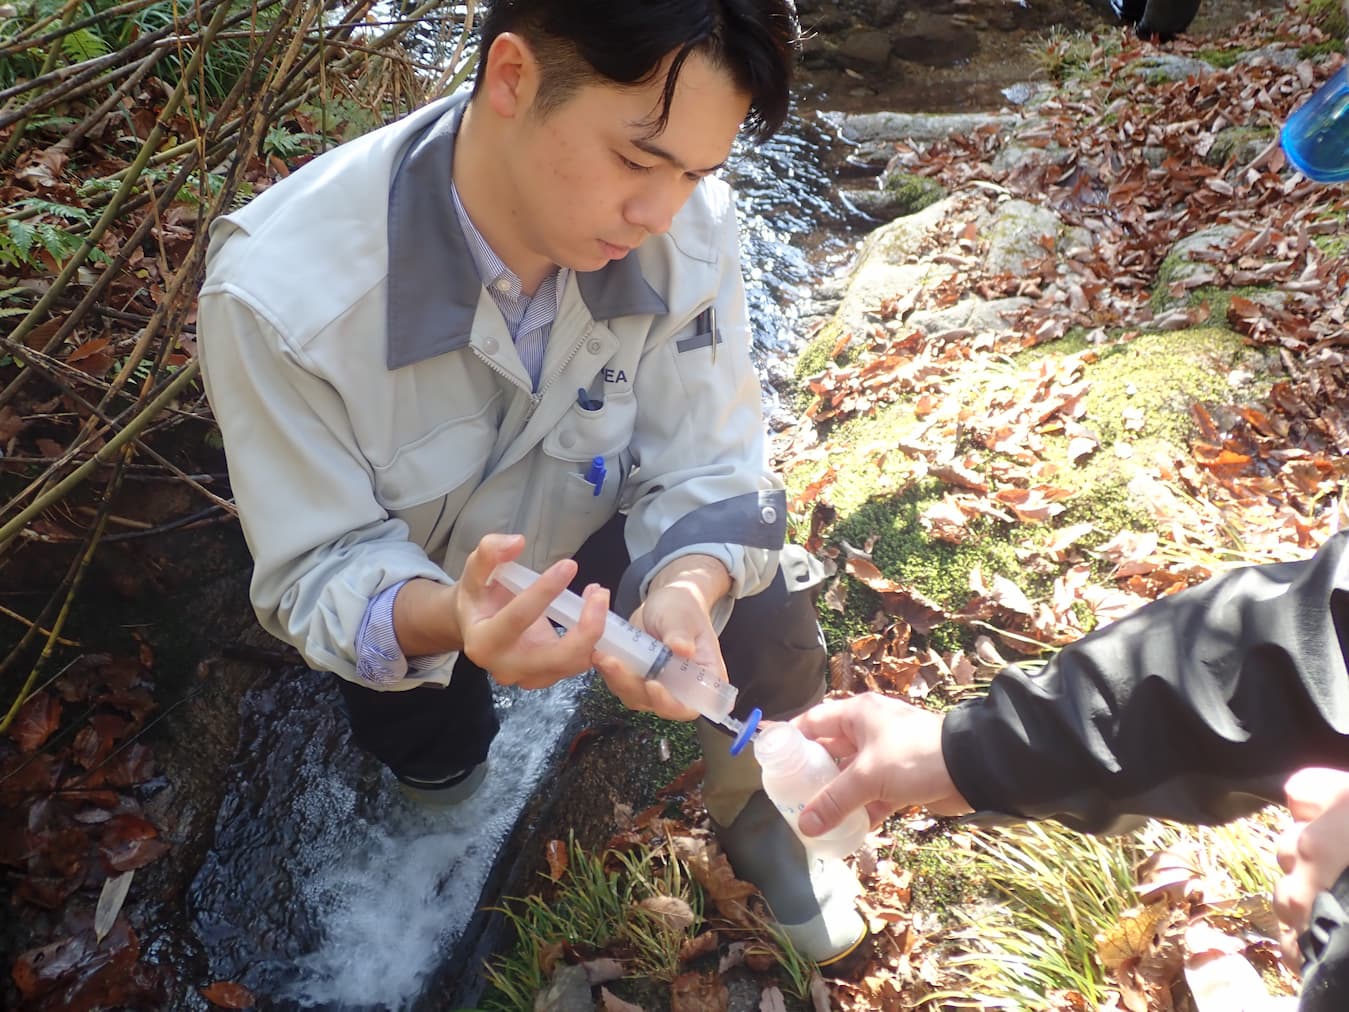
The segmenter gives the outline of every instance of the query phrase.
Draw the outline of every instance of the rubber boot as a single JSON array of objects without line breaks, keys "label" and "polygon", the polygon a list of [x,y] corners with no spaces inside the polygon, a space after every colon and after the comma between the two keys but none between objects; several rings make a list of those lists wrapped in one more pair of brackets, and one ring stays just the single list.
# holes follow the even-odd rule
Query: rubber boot
[{"label": "rubber boot", "polygon": [[868,931],[854,903],[862,890],[854,872],[841,860],[824,860],[811,857],[792,828],[763,791],[761,770],[749,748],[736,757],[729,754],[730,738],[705,720],[698,720],[697,729],[705,760],[704,801],[720,844],[738,878],[757,886],[782,930],[799,952],[824,967],[844,959],[866,940]]},{"label": "rubber boot", "polygon": [[488,762],[484,761],[468,771],[454,775],[443,782],[434,784],[421,781],[414,782],[409,778],[399,778],[399,788],[402,794],[415,804],[427,809],[445,809],[461,804],[474,795],[484,780],[488,770]]}]

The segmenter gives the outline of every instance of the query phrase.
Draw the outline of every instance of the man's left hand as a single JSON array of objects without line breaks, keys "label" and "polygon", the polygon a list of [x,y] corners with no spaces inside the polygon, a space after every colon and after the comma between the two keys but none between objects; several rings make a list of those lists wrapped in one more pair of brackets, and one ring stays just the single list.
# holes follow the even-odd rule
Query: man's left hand
[{"label": "man's left hand", "polygon": [[[712,607],[731,590],[730,577],[721,561],[711,556],[689,555],[675,560],[662,569],[651,581],[645,601],[629,618],[633,624],[666,644],[677,656],[692,659],[722,680],[727,679],[717,635],[710,618]],[[654,679],[649,680],[627,668],[615,659],[597,651],[593,657],[594,666],[617,697],[630,709],[651,712],[668,719],[693,720],[699,713],[681,704]]]}]

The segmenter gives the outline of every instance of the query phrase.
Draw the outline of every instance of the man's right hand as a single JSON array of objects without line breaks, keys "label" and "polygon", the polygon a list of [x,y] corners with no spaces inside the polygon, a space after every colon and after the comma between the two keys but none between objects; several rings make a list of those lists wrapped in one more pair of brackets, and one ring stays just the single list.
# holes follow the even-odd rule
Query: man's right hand
[{"label": "man's right hand", "polygon": [[841,773],[809,803],[798,821],[805,835],[817,835],[837,826],[850,811],[864,806],[873,826],[898,809],[921,804],[937,815],[961,814],[972,810],[951,781],[941,750],[942,715],[881,694],[869,693],[844,699],[826,701],[791,721],[807,736],[821,742],[842,767]]},{"label": "man's right hand", "polygon": [[580,620],[561,637],[544,616],[547,605],[569,584],[576,574],[576,563],[569,559],[556,562],[518,596],[499,584],[488,584],[489,577],[499,563],[517,558],[525,548],[523,536],[493,534],[485,535],[467,559],[460,581],[448,586],[425,580],[411,580],[401,589],[394,602],[394,626],[400,647],[407,657],[460,650],[502,684],[538,690],[591,667],[591,656],[603,630],[609,602],[609,592],[596,584],[586,588]]},{"label": "man's right hand", "polygon": [[1302,957],[1298,949],[1298,935],[1308,927],[1313,902],[1320,892],[1329,890],[1349,865],[1349,772],[1325,768],[1306,768],[1292,775],[1286,783],[1285,792],[1294,824],[1279,841],[1277,860],[1284,874],[1274,890],[1274,911],[1281,923],[1281,947],[1288,966],[1300,967]]}]

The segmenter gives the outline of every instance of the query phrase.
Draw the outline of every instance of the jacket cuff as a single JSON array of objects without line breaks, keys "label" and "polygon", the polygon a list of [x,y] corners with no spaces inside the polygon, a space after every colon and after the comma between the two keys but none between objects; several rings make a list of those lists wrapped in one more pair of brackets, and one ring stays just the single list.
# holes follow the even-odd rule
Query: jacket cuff
[{"label": "jacket cuff", "polygon": [[[674,559],[689,554],[706,554],[723,560],[732,578],[732,598],[755,592],[759,587],[745,587],[746,549],[778,552],[784,543],[786,526],[786,497],[782,488],[744,494],[705,505],[684,515],[663,533],[651,551],[632,561],[622,577],[615,598],[615,608],[622,614],[630,614],[644,598],[651,580],[660,569]],[[724,606],[723,624],[729,613],[729,599]],[[774,567],[766,567],[771,576]]]}]

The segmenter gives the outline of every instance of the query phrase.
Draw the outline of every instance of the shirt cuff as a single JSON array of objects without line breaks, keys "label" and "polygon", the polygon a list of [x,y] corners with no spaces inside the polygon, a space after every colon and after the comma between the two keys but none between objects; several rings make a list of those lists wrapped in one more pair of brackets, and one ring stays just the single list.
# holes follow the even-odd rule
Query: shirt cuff
[{"label": "shirt cuff", "polygon": [[393,605],[398,592],[407,581],[405,580],[390,586],[372,598],[365,612],[355,642],[357,657],[357,675],[361,680],[377,686],[387,686],[406,677],[409,670],[423,671],[443,666],[454,653],[420,656],[409,658],[404,655],[398,643],[393,622]]}]

